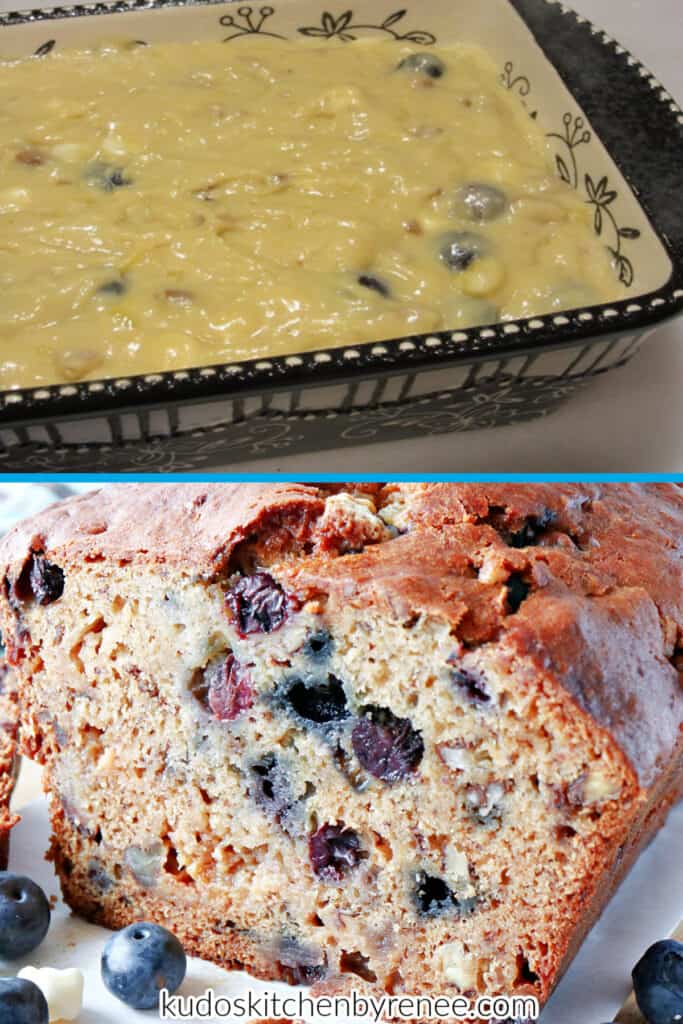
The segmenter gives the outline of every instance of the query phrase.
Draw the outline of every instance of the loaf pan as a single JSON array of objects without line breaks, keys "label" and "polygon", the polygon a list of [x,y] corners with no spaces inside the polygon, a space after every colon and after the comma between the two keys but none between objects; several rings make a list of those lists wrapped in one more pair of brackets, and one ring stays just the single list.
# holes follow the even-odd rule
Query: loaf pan
[{"label": "loaf pan", "polygon": [[118,0],[0,15],[0,57],[8,59],[122,37],[147,41],[218,39],[233,47],[255,34],[347,42],[363,36],[415,42],[420,48],[459,39],[482,44],[498,62],[503,86],[513,91],[548,133],[558,172],[594,210],[595,230],[609,250],[628,295],[624,301],[478,329],[402,338],[255,361],[0,394],[0,472],[195,471],[272,456],[509,424],[547,415],[596,376],[626,363],[662,323],[683,311],[683,208],[680,202],[680,168],[683,164],[683,112],[654,76],[617,42],[556,0],[405,0],[400,10],[395,0],[343,0],[341,4],[291,0],[275,5],[166,0]]}]

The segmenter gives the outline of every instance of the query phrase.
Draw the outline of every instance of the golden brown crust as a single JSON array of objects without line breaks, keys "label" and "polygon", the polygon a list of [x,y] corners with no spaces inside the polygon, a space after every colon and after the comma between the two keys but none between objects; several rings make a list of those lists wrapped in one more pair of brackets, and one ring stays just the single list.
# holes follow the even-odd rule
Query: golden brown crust
[{"label": "golden brown crust", "polygon": [[[461,484],[360,486],[380,497],[379,506],[397,498],[406,504],[405,534],[364,550],[362,558],[339,560],[320,527],[325,497],[338,486],[235,484],[233,485],[123,485],[69,499],[14,528],[0,544],[2,575],[14,581],[31,550],[45,550],[65,569],[101,559],[181,564],[201,576],[217,573],[252,534],[280,555],[288,544],[314,553],[293,577],[293,585],[339,594],[340,601],[386,602],[395,607],[428,609],[449,619],[467,644],[480,643],[507,629],[506,643],[551,668],[578,704],[614,735],[647,787],[670,760],[680,732],[680,684],[672,663],[676,649],[683,645],[683,488],[679,485],[559,485]],[[536,591],[509,628],[492,598],[492,586],[475,577],[471,553],[483,545],[493,552],[498,564],[532,579]],[[505,544],[506,536],[533,522],[542,522],[548,511],[554,516],[539,545],[518,550]]]},{"label": "golden brown crust", "polygon": [[[331,560],[323,556],[303,563],[292,584],[321,591],[338,603],[383,604],[409,619],[417,608],[448,619],[467,647],[502,638],[511,655],[522,654],[535,660],[543,671],[550,670],[572,698],[614,737],[637,772],[642,785],[647,788],[668,765],[680,741],[683,701],[680,674],[674,665],[675,652],[683,643],[683,491],[680,486],[596,485],[476,485],[444,484],[403,488],[410,500],[404,535],[365,550],[359,560]],[[501,582],[512,572],[523,576],[533,591],[514,618],[507,616],[499,598]],[[554,519],[539,535],[539,544],[518,549],[507,544],[509,536],[550,513]]]},{"label": "golden brown crust", "polygon": [[639,816],[633,824],[625,841],[614,850],[612,868],[604,873],[591,899],[587,901],[583,913],[573,921],[564,955],[558,962],[553,988],[557,985],[575,957],[583,942],[640,855],[664,825],[672,807],[683,798],[683,743],[666,772],[662,775],[647,802],[643,804]]},{"label": "golden brown crust", "polygon": [[303,523],[322,511],[322,502],[317,488],[304,485],[221,484],[217,485],[146,485],[126,484],[86,493],[51,506],[35,517],[13,528],[2,541],[0,559],[3,575],[10,574],[31,550],[49,550],[64,568],[77,567],[85,561],[138,561],[186,565],[199,575],[213,574],[234,547],[248,535],[264,516],[274,517],[286,511],[293,525],[298,516]]}]

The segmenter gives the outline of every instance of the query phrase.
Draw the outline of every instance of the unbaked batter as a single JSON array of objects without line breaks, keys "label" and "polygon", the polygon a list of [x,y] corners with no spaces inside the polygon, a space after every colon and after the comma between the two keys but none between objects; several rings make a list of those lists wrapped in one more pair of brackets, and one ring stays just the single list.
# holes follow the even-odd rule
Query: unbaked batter
[{"label": "unbaked batter", "polygon": [[422,51],[388,42],[310,44],[249,38],[235,43],[122,44],[7,63],[0,67],[0,388],[155,372],[471,326],[617,299],[622,294],[606,251],[592,231],[590,207],[557,177],[543,133],[515,97],[499,86],[499,70],[485,52],[467,45]]}]

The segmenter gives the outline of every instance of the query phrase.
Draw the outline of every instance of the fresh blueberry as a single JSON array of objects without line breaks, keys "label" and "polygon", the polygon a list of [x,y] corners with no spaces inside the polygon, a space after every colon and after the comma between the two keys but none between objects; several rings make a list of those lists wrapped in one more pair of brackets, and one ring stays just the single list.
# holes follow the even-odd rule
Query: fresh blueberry
[{"label": "fresh blueberry", "polygon": [[484,705],[491,702],[491,695],[486,686],[484,680],[475,675],[473,672],[458,668],[452,673],[452,680],[455,685],[468,699],[472,704]]},{"label": "fresh blueberry", "polygon": [[310,635],[306,641],[303,649],[305,656],[314,661],[324,661],[328,660],[332,653],[333,643],[330,633],[326,630],[321,630]]},{"label": "fresh blueberry", "polygon": [[461,272],[467,270],[476,260],[486,257],[490,251],[490,244],[484,237],[472,232],[462,231],[464,232],[451,232],[442,236],[439,247],[440,259],[450,270]]},{"label": "fresh blueberry", "polygon": [[420,53],[411,54],[399,63],[398,70],[404,72],[412,74],[421,74],[433,79],[438,79],[444,76],[447,69],[445,63],[435,55],[427,52],[418,52]]},{"label": "fresh blueberry", "polygon": [[226,594],[226,601],[239,635],[243,638],[251,634],[274,632],[282,626],[289,613],[291,602],[281,587],[267,572],[257,572],[252,575],[240,577]]},{"label": "fresh blueberry", "polygon": [[664,940],[656,943],[650,947],[633,970],[632,975],[636,999],[640,1009],[649,1024],[678,1024],[683,1018],[683,944],[673,940]]},{"label": "fresh blueberry", "polygon": [[49,904],[43,890],[34,882],[28,878],[8,872],[0,872],[0,955],[8,960],[18,959],[35,949],[43,940],[49,928],[51,914]]},{"label": "fresh blueberry", "polygon": [[114,295],[120,296],[126,293],[127,287],[125,282],[121,279],[113,279],[102,284],[97,290],[99,294]]},{"label": "fresh blueberry", "polygon": [[376,276],[364,274],[358,277],[358,283],[365,288],[376,292],[383,297],[387,298],[390,297],[391,293],[389,286],[382,280]]},{"label": "fresh blueberry", "polygon": [[253,703],[253,692],[251,686],[251,678],[247,670],[242,667],[232,653],[224,658],[212,663],[205,669],[203,682],[207,692],[207,704],[213,715],[220,721],[231,721],[238,718],[240,714],[251,707]]},{"label": "fresh blueberry", "polygon": [[346,828],[343,822],[337,825],[325,824],[309,837],[309,858],[316,876],[326,883],[339,883],[357,866],[363,855],[359,835],[352,829]]},{"label": "fresh blueberry", "polygon": [[130,186],[133,178],[128,177],[122,167],[99,161],[95,161],[87,166],[84,173],[85,179],[89,184],[106,192],[112,192],[118,188]]},{"label": "fresh blueberry", "polygon": [[13,978],[0,978],[0,1020],[5,1024],[49,1024],[49,1008],[42,991],[32,982],[25,979]]},{"label": "fresh blueberry", "polygon": [[107,179],[112,189],[115,188],[129,186],[132,180],[126,177],[124,171],[120,168],[113,168],[109,174]]},{"label": "fresh blueberry", "polygon": [[177,990],[186,975],[186,955],[180,942],[174,935],[159,925],[147,922],[128,926],[111,937],[105,946],[101,961],[101,972],[103,981],[108,990],[123,1003],[135,1009],[149,1009],[158,1007],[161,989],[165,987],[171,994]]},{"label": "fresh blueberry", "polygon": [[298,679],[287,683],[282,696],[288,707],[304,720],[320,725],[324,725],[343,720],[349,716],[346,696],[343,685],[336,677],[329,675],[326,681],[308,682]]},{"label": "fresh blueberry", "polygon": [[507,590],[507,603],[510,614],[515,614],[529,595],[531,588],[520,573],[513,573],[508,579],[506,586]]},{"label": "fresh blueberry", "polygon": [[508,208],[508,198],[500,189],[490,185],[481,183],[471,183],[460,189],[456,195],[456,212],[461,212],[470,219],[477,222],[488,222],[500,219],[505,213]]},{"label": "fresh blueberry", "polygon": [[434,918],[449,913],[457,913],[460,917],[470,913],[475,909],[476,902],[474,898],[459,900],[443,879],[428,874],[424,871],[417,871],[415,878],[415,886],[413,892],[414,902],[421,916]]},{"label": "fresh blueberry", "polygon": [[363,709],[363,717],[359,719],[352,732],[352,746],[359,763],[374,777],[391,784],[401,781],[416,770],[424,755],[424,744],[420,732],[414,729],[410,720],[397,717],[390,709],[376,706],[368,706]]},{"label": "fresh blueberry", "polygon": [[48,561],[42,553],[32,553],[28,559],[14,585],[14,594],[19,601],[24,602],[33,599],[43,606],[50,604],[57,600],[62,596],[64,589],[64,572],[60,567]]}]

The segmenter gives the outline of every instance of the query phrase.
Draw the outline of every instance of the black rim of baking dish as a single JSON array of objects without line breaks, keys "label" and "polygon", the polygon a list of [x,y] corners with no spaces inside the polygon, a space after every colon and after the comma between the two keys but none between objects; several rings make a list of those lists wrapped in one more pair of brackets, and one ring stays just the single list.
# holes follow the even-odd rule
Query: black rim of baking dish
[{"label": "black rim of baking dish", "polygon": [[[672,275],[664,287],[634,299],[456,332],[450,331],[269,358],[78,383],[35,387],[0,393],[0,425],[64,416],[89,416],[122,408],[246,396],[289,388],[302,388],[427,369],[443,369],[463,363],[551,351],[653,326],[683,312],[683,208],[681,204],[683,153],[683,112],[656,77],[614,39],[558,0],[507,0],[522,18],[587,117],[640,203],[673,265]],[[225,4],[227,0],[114,0],[108,2],[12,12],[0,16],[0,27],[78,17],[185,6]],[[38,53],[51,50],[49,41]]]}]

